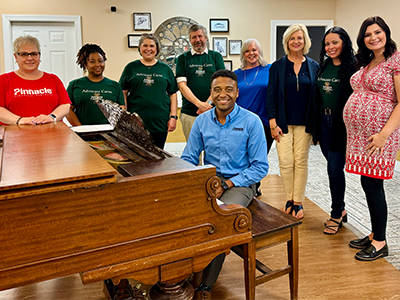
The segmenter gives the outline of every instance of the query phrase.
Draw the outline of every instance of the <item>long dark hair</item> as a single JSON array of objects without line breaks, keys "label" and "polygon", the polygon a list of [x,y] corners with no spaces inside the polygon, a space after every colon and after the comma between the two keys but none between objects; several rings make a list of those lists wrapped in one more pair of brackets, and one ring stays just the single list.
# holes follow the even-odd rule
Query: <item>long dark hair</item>
[{"label": "long dark hair", "polygon": [[356,61],[352,44],[351,40],[347,32],[341,27],[336,26],[327,30],[322,40],[322,43],[320,55],[320,64],[321,68],[320,68],[318,76],[323,72],[328,62],[332,60],[326,52],[325,49],[325,39],[328,34],[333,33],[338,34],[342,42],[342,51],[340,55],[340,61],[341,63],[338,71],[338,75],[342,82],[348,80],[355,71],[355,67]]},{"label": "long dark hair", "polygon": [[89,58],[90,54],[95,53],[99,53],[103,58],[105,62],[107,60],[105,52],[102,49],[99,45],[95,44],[86,44],[82,46],[77,55],[77,64],[85,71],[86,71],[86,67],[88,58]]},{"label": "long dark hair", "polygon": [[364,39],[367,28],[372,25],[375,24],[382,28],[386,35],[386,39],[385,50],[383,54],[386,59],[392,55],[397,49],[396,43],[391,39],[391,32],[389,27],[386,23],[382,18],[378,16],[373,16],[375,17],[370,17],[365,20],[362,24],[359,31],[357,39],[358,50],[356,55],[357,63],[357,69],[368,65],[374,57],[374,53],[365,45]]}]

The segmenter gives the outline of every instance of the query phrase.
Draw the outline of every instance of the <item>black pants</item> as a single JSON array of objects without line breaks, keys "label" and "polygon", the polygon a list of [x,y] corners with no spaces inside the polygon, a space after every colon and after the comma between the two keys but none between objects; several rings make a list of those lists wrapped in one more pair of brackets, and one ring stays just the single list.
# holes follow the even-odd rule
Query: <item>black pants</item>
[{"label": "black pants", "polygon": [[153,139],[156,146],[161,149],[164,149],[165,143],[167,138],[168,132],[164,132],[158,133],[150,132],[151,135]]},{"label": "black pants", "polygon": [[361,176],[361,184],[366,196],[368,206],[371,220],[372,230],[374,240],[379,241],[385,241],[386,237],[387,213],[387,206],[384,189],[383,183],[383,179],[379,179],[363,176]]},{"label": "black pants", "polygon": [[274,139],[271,134],[271,130],[269,126],[267,126],[263,125],[264,129],[264,131],[267,143],[267,154],[268,154],[270,150],[273,143]]}]

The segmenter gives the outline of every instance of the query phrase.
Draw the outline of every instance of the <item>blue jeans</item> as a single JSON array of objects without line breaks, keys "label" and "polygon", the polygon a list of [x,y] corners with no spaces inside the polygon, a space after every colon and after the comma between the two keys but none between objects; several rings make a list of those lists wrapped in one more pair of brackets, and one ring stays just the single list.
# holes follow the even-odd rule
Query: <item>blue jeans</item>
[{"label": "blue jeans", "polygon": [[330,190],[332,201],[331,210],[331,218],[338,219],[342,218],[342,213],[345,208],[344,198],[345,192],[345,176],[344,172],[345,160],[346,156],[345,153],[336,152],[329,150],[330,144],[332,137],[332,123],[333,115],[328,115],[322,114],[321,132],[321,136],[320,143],[321,149],[324,156],[327,160],[327,168],[329,180]]}]

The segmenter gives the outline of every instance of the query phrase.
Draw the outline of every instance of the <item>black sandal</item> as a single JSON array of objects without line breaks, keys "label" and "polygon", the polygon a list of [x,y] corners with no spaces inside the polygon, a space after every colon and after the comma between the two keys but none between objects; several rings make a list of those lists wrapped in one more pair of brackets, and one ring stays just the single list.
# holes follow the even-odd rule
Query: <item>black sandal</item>
[{"label": "black sandal", "polygon": [[296,212],[295,213],[294,217],[298,219],[299,219],[299,220],[304,218],[304,214],[303,212],[303,217],[299,218],[297,218],[297,214],[298,214],[300,210],[304,210],[302,205],[295,205],[294,203],[292,212]]},{"label": "black sandal", "polygon": [[[290,200],[288,201],[287,201],[285,205],[285,209],[284,212],[288,214],[292,214],[293,209],[294,201]],[[288,210],[289,208],[289,212]]]},{"label": "black sandal", "polygon": [[331,230],[335,232],[325,232],[324,230],[324,234],[331,235],[333,235],[337,233],[342,226],[343,226],[342,221],[339,222],[335,220],[331,219],[328,220],[338,225],[333,225],[329,226],[325,225],[325,228]]},{"label": "black sandal", "polygon": [[[342,220],[340,220],[344,223],[347,223],[348,221],[348,220],[347,211],[345,215],[342,215]],[[327,222],[325,222],[324,225],[325,227],[327,224]],[[328,219],[327,221],[329,221]]]}]

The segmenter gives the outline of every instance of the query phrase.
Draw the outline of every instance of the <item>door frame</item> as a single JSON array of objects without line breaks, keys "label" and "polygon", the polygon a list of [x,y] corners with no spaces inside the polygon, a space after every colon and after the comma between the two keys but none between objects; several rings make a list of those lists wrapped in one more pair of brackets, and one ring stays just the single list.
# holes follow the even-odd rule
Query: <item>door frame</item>
[{"label": "door frame", "polygon": [[[13,64],[14,60],[9,58],[14,56],[13,55],[12,24],[14,22],[35,22],[72,23],[75,31],[75,44],[77,48],[75,52],[77,54],[82,45],[81,16],[77,15],[40,15],[4,14],[2,15],[3,35],[4,57],[4,62],[5,72],[9,72],[13,71]],[[80,70],[78,66],[76,67],[79,75]]]},{"label": "door frame", "polygon": [[271,20],[271,34],[270,53],[271,63],[273,63],[276,59],[276,49],[277,27],[280,26],[290,26],[294,24],[303,24],[306,26],[324,26],[326,30],[334,26],[334,21],[332,20]]}]

